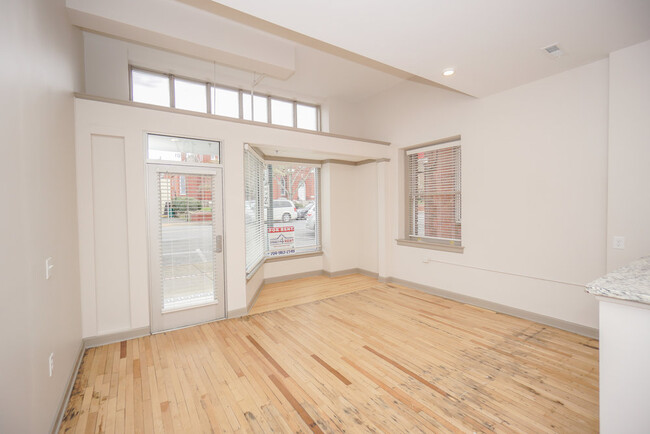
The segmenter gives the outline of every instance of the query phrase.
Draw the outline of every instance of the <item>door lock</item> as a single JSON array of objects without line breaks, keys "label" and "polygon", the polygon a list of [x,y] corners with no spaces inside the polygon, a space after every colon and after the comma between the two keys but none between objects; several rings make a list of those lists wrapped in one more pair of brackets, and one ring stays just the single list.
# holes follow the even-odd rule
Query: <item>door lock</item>
[{"label": "door lock", "polygon": [[221,253],[223,249],[223,236],[221,235],[217,235],[216,237],[216,241],[215,252],[217,253]]}]

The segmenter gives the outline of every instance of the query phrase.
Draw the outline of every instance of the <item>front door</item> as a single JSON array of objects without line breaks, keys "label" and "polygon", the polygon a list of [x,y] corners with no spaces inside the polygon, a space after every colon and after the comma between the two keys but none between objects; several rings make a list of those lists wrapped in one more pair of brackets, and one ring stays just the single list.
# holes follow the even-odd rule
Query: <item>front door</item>
[{"label": "front door", "polygon": [[148,164],[148,200],[150,260],[150,300],[152,333],[220,319],[225,316],[222,205],[222,169],[218,167],[195,167],[176,165]]}]

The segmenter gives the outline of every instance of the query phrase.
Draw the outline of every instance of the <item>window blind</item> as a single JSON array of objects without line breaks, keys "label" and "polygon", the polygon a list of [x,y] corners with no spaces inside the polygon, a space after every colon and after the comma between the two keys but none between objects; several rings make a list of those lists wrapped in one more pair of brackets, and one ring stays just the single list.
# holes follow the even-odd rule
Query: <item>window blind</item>
[{"label": "window blind", "polygon": [[168,311],[217,301],[214,283],[215,279],[214,210],[212,203],[212,193],[215,188],[213,175],[195,175],[164,172],[158,174],[158,189],[160,204],[159,242],[161,247],[160,265],[162,290],[162,311]]},{"label": "window blind", "polygon": [[409,220],[407,229],[409,238],[422,241],[439,242],[452,245],[461,246],[461,151],[460,142],[455,142],[413,149],[407,152],[407,177]]},{"label": "window blind", "polygon": [[251,149],[246,145],[244,156],[245,200],[246,269],[246,273],[250,273],[259,263],[265,257],[266,241],[265,235],[264,194],[264,179],[266,166],[263,160]]}]

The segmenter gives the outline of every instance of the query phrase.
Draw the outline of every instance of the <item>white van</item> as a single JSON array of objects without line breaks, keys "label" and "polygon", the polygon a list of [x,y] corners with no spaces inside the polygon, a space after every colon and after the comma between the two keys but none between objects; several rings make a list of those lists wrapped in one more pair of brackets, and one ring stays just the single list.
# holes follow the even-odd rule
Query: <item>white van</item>
[{"label": "white van", "polygon": [[288,222],[291,220],[295,220],[297,216],[297,211],[295,206],[291,200],[285,199],[277,199],[273,201],[273,220],[276,221],[280,220],[283,222]]}]

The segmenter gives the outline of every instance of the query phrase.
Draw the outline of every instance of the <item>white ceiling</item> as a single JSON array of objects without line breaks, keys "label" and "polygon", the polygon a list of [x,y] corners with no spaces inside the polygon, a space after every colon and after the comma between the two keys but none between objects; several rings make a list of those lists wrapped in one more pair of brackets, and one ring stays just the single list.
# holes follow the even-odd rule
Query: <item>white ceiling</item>
[{"label": "white ceiling", "polygon": [[321,102],[330,99],[337,99],[353,103],[360,102],[403,81],[403,77],[388,74],[367,66],[341,58],[337,56],[301,45],[296,45],[295,74],[286,80],[282,80],[269,77],[264,78],[258,87],[259,91],[273,93],[299,99],[314,100]]},{"label": "white ceiling", "polygon": [[[477,97],[489,95],[606,57],[610,52],[650,39],[650,0],[401,0],[331,0],[319,3],[301,0],[221,0],[206,6],[211,0],[177,0],[222,14],[273,33],[332,52],[338,49],[349,59],[358,54],[357,62],[368,64],[375,60],[375,66],[389,65],[398,72],[403,71]],[[554,60],[544,54],[539,48],[557,43],[566,54]],[[454,67],[457,74],[447,78],[441,75],[442,69]],[[332,59],[330,64],[313,67],[335,69],[337,60]],[[378,80],[379,87],[387,85],[387,80]],[[333,74],[333,80],[342,78]]]}]

